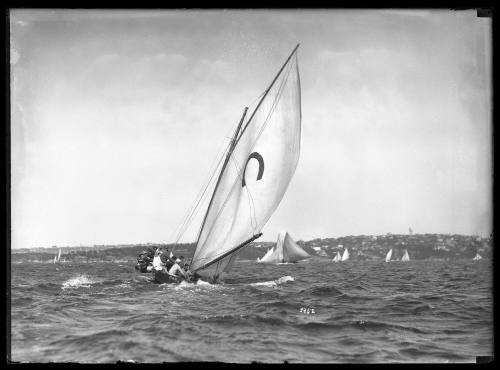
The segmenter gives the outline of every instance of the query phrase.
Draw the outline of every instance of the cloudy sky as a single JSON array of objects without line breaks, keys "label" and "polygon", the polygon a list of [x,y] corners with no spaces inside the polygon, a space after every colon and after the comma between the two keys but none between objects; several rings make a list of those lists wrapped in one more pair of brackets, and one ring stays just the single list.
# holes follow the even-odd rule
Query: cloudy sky
[{"label": "cloudy sky", "polygon": [[[477,18],[475,11],[418,10],[210,11],[149,11],[15,10],[11,12],[11,55],[12,247],[161,242],[171,242],[188,209],[207,180],[212,165],[228,141],[244,107],[257,101],[296,44],[301,43],[298,54],[302,93],[302,146],[298,168],[280,205],[264,229],[263,241],[275,241],[278,231],[286,228],[296,240],[364,234],[407,233],[410,226],[417,233],[448,233],[490,235],[492,227],[491,18]],[[193,242],[205,209],[202,209],[180,241]]]}]

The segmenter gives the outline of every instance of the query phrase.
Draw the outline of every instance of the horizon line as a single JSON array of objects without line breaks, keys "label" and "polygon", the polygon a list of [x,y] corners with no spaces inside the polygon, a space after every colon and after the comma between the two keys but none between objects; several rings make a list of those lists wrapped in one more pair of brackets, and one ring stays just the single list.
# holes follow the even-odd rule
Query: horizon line
[{"label": "horizon line", "polygon": [[[35,246],[31,247],[9,248],[12,249],[32,249],[37,248],[41,249],[64,248],[81,248],[115,246],[154,245],[171,245],[194,244],[197,242],[194,241],[190,242],[143,242],[139,243],[137,242],[117,243],[103,244],[81,245],[59,245],[55,244],[51,246]],[[357,237],[402,236],[431,235],[443,235],[473,237],[490,238],[494,237],[492,232],[489,236],[485,236],[478,234],[469,234],[447,233],[406,233],[400,234],[390,232],[383,234],[366,234],[348,235],[333,237],[334,236],[322,237],[318,237],[306,240],[300,239],[293,239],[297,242],[301,241],[306,242],[312,241],[318,239],[322,240],[325,239],[337,239],[351,237]],[[254,244],[263,243],[275,243],[275,240],[268,241],[262,240],[260,241],[253,241]]]}]

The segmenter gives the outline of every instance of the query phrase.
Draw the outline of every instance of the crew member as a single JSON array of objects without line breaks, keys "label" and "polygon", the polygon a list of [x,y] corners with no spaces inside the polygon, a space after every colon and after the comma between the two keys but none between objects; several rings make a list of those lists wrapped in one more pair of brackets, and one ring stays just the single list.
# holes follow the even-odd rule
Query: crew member
[{"label": "crew member", "polygon": [[180,275],[185,279],[187,279],[187,275],[185,271],[183,270],[181,266],[182,262],[181,258],[177,258],[175,261],[175,262],[168,272],[169,274],[174,275]]}]

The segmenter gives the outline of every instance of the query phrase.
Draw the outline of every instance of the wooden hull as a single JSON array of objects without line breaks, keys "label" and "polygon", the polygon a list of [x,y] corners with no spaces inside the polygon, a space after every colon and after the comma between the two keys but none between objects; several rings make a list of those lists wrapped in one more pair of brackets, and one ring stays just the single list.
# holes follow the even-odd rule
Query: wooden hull
[{"label": "wooden hull", "polygon": [[142,273],[148,273],[152,271],[148,271],[147,268],[148,266],[144,264],[139,264],[138,262],[135,266],[135,270]]},{"label": "wooden hull", "polygon": [[152,273],[153,273],[154,281],[161,284],[166,283],[179,283],[184,280],[182,277],[173,276],[163,271],[163,270],[159,271],[153,270]]}]

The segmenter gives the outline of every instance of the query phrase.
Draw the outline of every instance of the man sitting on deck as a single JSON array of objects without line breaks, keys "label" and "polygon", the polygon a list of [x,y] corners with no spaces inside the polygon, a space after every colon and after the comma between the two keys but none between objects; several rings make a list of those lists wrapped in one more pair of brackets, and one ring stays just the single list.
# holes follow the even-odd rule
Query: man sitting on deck
[{"label": "man sitting on deck", "polygon": [[180,275],[185,279],[187,279],[187,275],[185,271],[183,270],[181,266],[183,257],[176,259],[174,264],[170,269],[168,272],[169,274],[174,275]]}]

